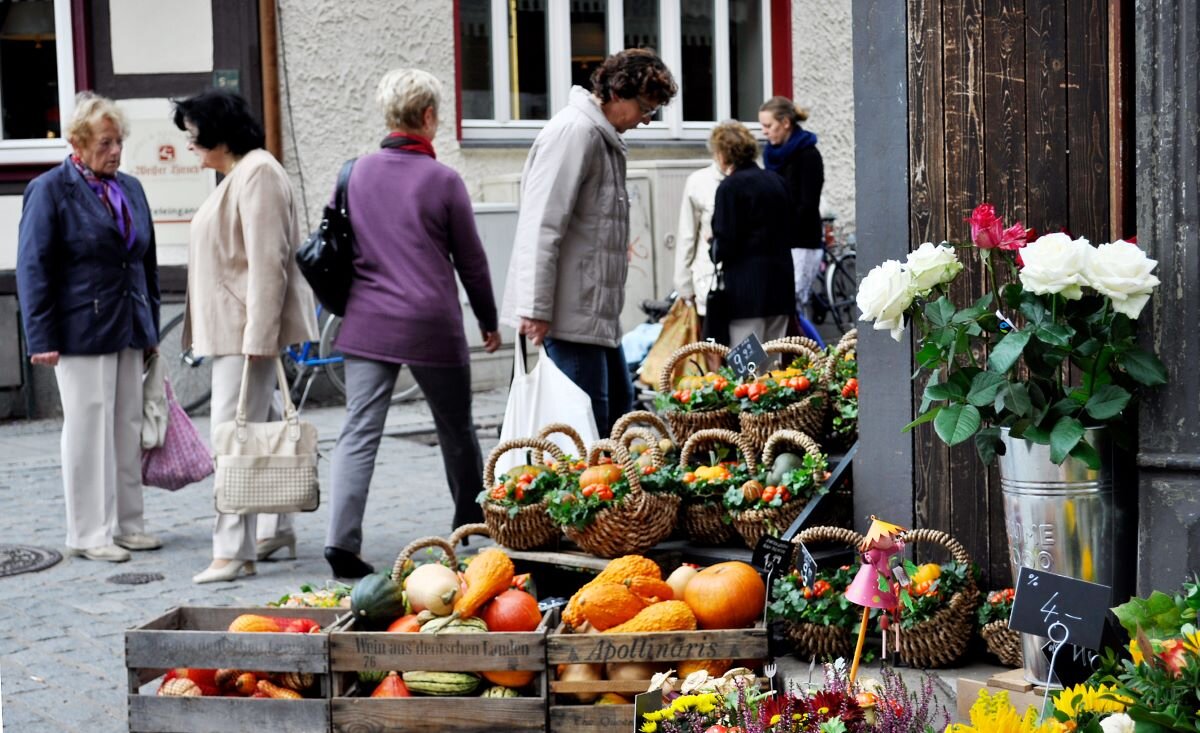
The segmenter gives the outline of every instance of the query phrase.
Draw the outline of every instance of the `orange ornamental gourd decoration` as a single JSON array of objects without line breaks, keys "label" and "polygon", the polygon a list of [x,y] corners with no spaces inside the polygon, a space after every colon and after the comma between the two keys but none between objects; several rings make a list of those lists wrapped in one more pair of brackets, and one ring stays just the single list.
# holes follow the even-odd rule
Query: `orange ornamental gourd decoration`
[{"label": "orange ornamental gourd decoration", "polygon": [[764,609],[766,588],[762,579],[753,567],[743,562],[729,561],[701,569],[685,586],[683,599],[692,610],[701,629],[729,629],[749,626],[760,618]]}]

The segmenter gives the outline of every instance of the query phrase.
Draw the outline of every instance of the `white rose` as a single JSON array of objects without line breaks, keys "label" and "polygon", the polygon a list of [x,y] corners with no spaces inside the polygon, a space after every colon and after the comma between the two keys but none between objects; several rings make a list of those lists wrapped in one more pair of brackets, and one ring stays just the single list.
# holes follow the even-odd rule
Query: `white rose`
[{"label": "white rose", "polygon": [[1150,273],[1157,266],[1157,261],[1149,258],[1137,245],[1121,240],[1112,243],[1100,245],[1091,255],[1088,266],[1087,275],[1091,287],[1111,299],[1114,309],[1132,319],[1136,319],[1147,302],[1153,290],[1161,281]]},{"label": "white rose", "polygon": [[904,330],[904,313],[913,301],[912,278],[898,260],[887,260],[870,271],[860,284],[857,295],[857,305],[862,312],[861,321],[875,321],[874,330],[890,330],[893,339],[899,342]]},{"label": "white rose", "polygon": [[1116,713],[1106,717],[1100,721],[1100,726],[1104,733],[1133,733],[1135,729],[1134,721],[1125,713]]},{"label": "white rose", "polygon": [[911,277],[914,290],[919,294],[925,294],[937,285],[951,282],[963,268],[953,248],[935,245],[931,242],[925,242],[916,250],[907,255],[906,267]]},{"label": "white rose", "polygon": [[1019,250],[1023,265],[1019,277],[1025,289],[1036,294],[1050,294],[1059,293],[1069,300],[1079,300],[1082,296],[1082,288],[1089,284],[1087,277],[1088,262],[1094,250],[1086,239],[1081,238],[1073,241],[1065,233],[1054,233],[1043,236]]}]

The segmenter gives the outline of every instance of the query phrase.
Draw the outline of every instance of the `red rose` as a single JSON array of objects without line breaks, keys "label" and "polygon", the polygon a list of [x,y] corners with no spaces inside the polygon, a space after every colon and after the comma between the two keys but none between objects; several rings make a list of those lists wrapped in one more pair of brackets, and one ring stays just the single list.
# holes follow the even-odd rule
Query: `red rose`
[{"label": "red rose", "polygon": [[971,224],[971,234],[974,244],[981,249],[992,249],[998,247],[1003,240],[1004,230],[1002,221],[996,214],[994,206],[986,202],[976,207],[967,221]]},{"label": "red rose", "polygon": [[1017,221],[1014,225],[1003,230],[1000,243],[999,248],[1005,250],[1017,250],[1023,247],[1027,244],[1027,231],[1021,222]]}]

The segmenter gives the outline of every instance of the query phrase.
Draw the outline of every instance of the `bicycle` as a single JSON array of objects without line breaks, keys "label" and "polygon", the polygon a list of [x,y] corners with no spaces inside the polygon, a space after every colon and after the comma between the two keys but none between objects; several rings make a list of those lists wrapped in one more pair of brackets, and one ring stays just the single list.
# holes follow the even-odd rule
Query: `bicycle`
[{"label": "bicycle", "polygon": [[853,235],[839,242],[832,219],[824,220],[826,245],[824,251],[822,265],[822,276],[815,281],[810,298],[810,306],[813,323],[823,323],[827,314],[831,316],[840,332],[845,333],[855,326],[854,309],[856,305],[857,284],[856,277],[856,255]]},{"label": "bicycle", "polygon": [[[299,408],[303,407],[317,375],[323,372],[340,395],[345,398],[344,356],[333,346],[342,322],[340,317],[326,313],[319,304],[315,312],[321,333],[317,342],[309,341],[285,347],[280,354],[290,380],[289,392]],[[161,329],[159,353],[167,367],[168,377],[179,403],[188,414],[193,414],[207,403],[211,397],[211,362],[207,358],[193,354],[191,348],[183,348],[181,337],[168,338],[181,324],[184,316],[180,312]],[[403,366],[395,384],[391,400],[393,404],[407,400],[417,395],[420,389],[407,366]]]}]

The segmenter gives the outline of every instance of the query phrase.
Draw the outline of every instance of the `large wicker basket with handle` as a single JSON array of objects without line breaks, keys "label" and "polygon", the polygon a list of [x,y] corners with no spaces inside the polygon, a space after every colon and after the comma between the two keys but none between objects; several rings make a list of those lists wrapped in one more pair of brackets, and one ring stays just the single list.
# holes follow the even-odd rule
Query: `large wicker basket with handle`
[{"label": "large wicker basket with handle", "polygon": [[830,381],[832,365],[819,350],[810,346],[799,338],[788,339],[780,339],[767,342],[763,347],[768,354],[781,354],[784,359],[784,368],[793,357],[807,357],[811,363],[821,366],[821,376],[810,385],[807,396],[796,402],[776,411],[756,414],[744,410],[738,415],[741,432],[755,451],[762,453],[769,437],[780,430],[796,430],[811,435],[822,435],[829,400],[825,392],[825,386]]},{"label": "large wicker basket with handle", "polygon": [[[954,663],[966,652],[975,628],[975,616],[981,597],[972,575],[968,570],[966,586],[953,594],[945,605],[932,617],[900,632],[899,644],[901,656],[907,664],[915,667],[930,668],[944,667]],[[947,533],[930,529],[917,529],[904,532],[900,537],[906,545],[919,544],[935,544],[945,548],[956,562],[970,568],[971,560],[964,547]]]},{"label": "large wicker basket with handle", "polygon": [[631,428],[638,427],[655,431],[659,434],[660,439],[664,438],[675,442],[671,429],[657,414],[644,410],[636,410],[625,414],[614,423],[611,436],[613,440],[622,440],[623,434]]},{"label": "large wicker basket with handle", "polygon": [[1002,619],[985,624],[981,630],[981,635],[986,643],[988,650],[998,658],[1006,666],[1016,668],[1023,667],[1023,660],[1021,640],[1019,633],[1009,628],[1007,620]]},{"label": "large wicker basket with handle", "polygon": [[[849,658],[853,652],[854,634],[850,628],[786,619],[784,623],[784,632],[794,647],[794,656],[803,660],[837,658]],[[802,543],[807,546],[822,543],[846,544],[857,553],[864,540],[863,536],[850,529],[828,526],[815,526],[802,531],[793,539],[793,543]],[[834,588],[831,592],[842,593],[845,589]]]},{"label": "large wicker basket with handle", "polygon": [[[786,530],[810,501],[814,499],[816,495],[805,497],[794,497],[780,506],[731,512],[731,517],[733,526],[749,548],[753,549],[764,534],[778,536]],[[821,456],[820,446],[808,435],[797,430],[780,430],[770,436],[766,442],[762,463],[764,467],[772,465],[781,447],[789,445],[803,449],[807,455]],[[820,474],[814,473],[813,478],[819,488],[825,480],[824,469],[818,469]]]},{"label": "large wicker basket with handle", "polygon": [[[545,501],[521,507],[513,514],[509,508],[488,498],[483,503],[484,520],[493,539],[499,544],[513,549],[524,550],[541,548],[550,545],[560,537],[562,531],[546,512]],[[519,449],[530,449],[547,452],[554,457],[558,474],[564,476],[569,469],[563,453],[555,444],[546,439],[518,439],[502,442],[491,451],[484,469],[484,489],[489,490],[495,485],[495,470],[498,459],[507,451]]]},{"label": "large wicker basket with handle", "polygon": [[589,465],[596,465],[602,453],[607,452],[622,469],[629,484],[630,492],[610,507],[600,510],[583,529],[570,526],[564,527],[565,535],[585,551],[598,557],[610,558],[644,552],[669,536],[675,527],[681,498],[671,494],[651,494],[643,491],[636,466],[623,444],[609,439],[601,439],[591,447],[588,461]]},{"label": "large wicker basket with handle", "polygon": [[[738,427],[738,416],[726,409],[687,412],[674,410],[663,412],[678,444],[682,444],[695,432],[705,429],[727,429],[736,431]],[[696,355],[715,355],[723,359],[729,354],[729,348],[713,342],[696,342],[682,347],[674,352],[663,367],[658,380],[658,389],[660,393],[669,394],[672,389],[674,375],[679,366],[689,357]]]},{"label": "large wicker basket with handle", "polygon": [[[681,518],[686,535],[696,544],[717,545],[726,543],[736,535],[729,521],[720,495],[706,500],[690,498],[684,502]],[[683,446],[680,456],[681,470],[688,470],[692,465],[694,455],[701,447],[721,443],[735,447],[752,472],[757,472],[758,466],[754,453],[737,432],[725,429],[706,429],[694,433]]]}]

